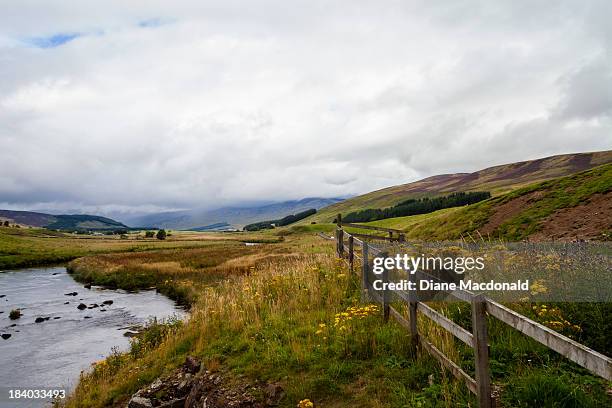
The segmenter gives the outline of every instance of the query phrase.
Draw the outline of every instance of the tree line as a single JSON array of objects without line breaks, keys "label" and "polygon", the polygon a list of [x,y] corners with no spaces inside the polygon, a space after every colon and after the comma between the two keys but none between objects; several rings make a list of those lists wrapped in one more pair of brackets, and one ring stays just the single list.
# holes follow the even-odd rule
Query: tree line
[{"label": "tree line", "polygon": [[315,209],[310,209],[305,211],[295,214],[287,216],[277,220],[263,221],[246,225],[243,229],[245,231],[258,231],[264,229],[271,229],[275,227],[284,226],[294,223],[316,213],[318,211]]},{"label": "tree line", "polygon": [[343,221],[348,222],[366,222],[389,218],[407,216],[428,213],[442,209],[477,203],[477,202],[485,200],[491,197],[490,192],[459,192],[444,196],[432,198],[427,197],[419,199],[409,199],[391,207],[380,209],[366,209],[350,213],[343,217]]}]

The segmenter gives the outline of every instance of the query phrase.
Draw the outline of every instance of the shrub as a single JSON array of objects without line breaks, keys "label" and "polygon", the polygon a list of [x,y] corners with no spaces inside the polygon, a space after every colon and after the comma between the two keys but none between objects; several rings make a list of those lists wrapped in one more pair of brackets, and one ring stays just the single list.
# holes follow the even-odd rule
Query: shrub
[{"label": "shrub", "polygon": [[165,230],[163,229],[161,229],[157,232],[156,237],[157,239],[162,240],[166,239],[167,234]]},{"label": "shrub", "polygon": [[145,237],[148,238],[153,238],[155,236],[155,232],[153,231],[146,231],[145,233]]}]

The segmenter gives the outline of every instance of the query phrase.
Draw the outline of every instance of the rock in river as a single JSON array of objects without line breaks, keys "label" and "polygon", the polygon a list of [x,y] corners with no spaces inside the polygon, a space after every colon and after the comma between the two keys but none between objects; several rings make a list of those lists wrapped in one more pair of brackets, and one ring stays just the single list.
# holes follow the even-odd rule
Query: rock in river
[{"label": "rock in river", "polygon": [[11,334],[5,333],[0,336],[5,340],[9,339],[11,336]]},{"label": "rock in river", "polygon": [[91,286],[93,286],[89,283],[88,283],[84,285],[84,288],[87,289],[91,289]]},{"label": "rock in river", "polygon": [[35,319],[35,323],[41,323],[45,321],[46,319],[42,317],[38,317]]},{"label": "rock in river", "polygon": [[106,305],[111,305],[113,304],[113,300],[107,300],[103,302],[102,303]]},{"label": "rock in river", "polygon": [[64,295],[69,296],[74,296],[78,295],[78,292],[69,292],[71,293],[67,293]]},{"label": "rock in river", "polygon": [[82,310],[86,309],[87,307],[88,306],[82,303],[80,303],[77,307],[77,309]]}]

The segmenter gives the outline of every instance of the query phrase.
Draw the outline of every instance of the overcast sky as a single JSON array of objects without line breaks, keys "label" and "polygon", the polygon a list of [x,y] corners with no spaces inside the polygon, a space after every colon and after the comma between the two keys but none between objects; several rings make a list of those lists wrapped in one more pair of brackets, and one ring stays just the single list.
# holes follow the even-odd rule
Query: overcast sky
[{"label": "overcast sky", "polygon": [[145,211],[225,205],[257,200],[281,200],[315,196],[338,196],[360,193],[441,173],[473,171],[487,166],[569,152],[612,149],[612,1],[315,1],[124,1],[0,1],[0,208]]}]

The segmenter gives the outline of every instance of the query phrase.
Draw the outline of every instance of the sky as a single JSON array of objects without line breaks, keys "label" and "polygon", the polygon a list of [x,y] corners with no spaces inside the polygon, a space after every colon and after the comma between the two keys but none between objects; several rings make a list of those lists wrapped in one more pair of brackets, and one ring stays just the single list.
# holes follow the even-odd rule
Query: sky
[{"label": "sky", "polygon": [[612,149],[612,1],[384,1],[232,1],[56,1],[0,0],[0,208],[70,210],[101,213],[142,213],[178,209],[214,207],[250,202],[353,195],[442,173],[473,171],[493,165],[566,153]]}]

